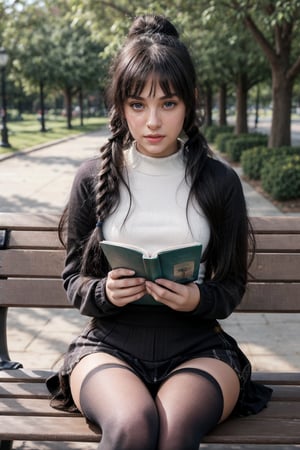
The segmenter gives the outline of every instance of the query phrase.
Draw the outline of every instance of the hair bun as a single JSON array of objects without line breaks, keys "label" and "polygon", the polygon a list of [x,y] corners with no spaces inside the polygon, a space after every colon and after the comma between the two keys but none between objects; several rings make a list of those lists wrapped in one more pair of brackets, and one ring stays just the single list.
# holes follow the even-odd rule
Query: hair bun
[{"label": "hair bun", "polygon": [[179,34],[173,24],[168,20],[164,17],[159,15],[152,15],[148,14],[150,15],[145,15],[139,16],[133,21],[132,25],[129,30],[128,37],[129,39],[134,37],[149,34],[147,35],[158,34],[162,34],[179,38]]}]

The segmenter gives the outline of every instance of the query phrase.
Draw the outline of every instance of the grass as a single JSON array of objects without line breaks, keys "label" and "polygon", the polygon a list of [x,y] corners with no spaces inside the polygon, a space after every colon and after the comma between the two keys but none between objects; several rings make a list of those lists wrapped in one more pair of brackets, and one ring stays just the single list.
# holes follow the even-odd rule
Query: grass
[{"label": "grass", "polygon": [[23,120],[7,122],[8,134],[8,140],[11,147],[0,147],[0,153],[15,152],[70,136],[82,133],[86,133],[99,130],[108,123],[106,117],[101,117],[83,118],[84,125],[80,127],[80,118],[72,118],[72,129],[68,129],[67,126],[66,118],[57,116],[46,117],[45,124],[47,131],[43,132],[40,131],[41,127],[36,115],[28,115],[24,114]]}]

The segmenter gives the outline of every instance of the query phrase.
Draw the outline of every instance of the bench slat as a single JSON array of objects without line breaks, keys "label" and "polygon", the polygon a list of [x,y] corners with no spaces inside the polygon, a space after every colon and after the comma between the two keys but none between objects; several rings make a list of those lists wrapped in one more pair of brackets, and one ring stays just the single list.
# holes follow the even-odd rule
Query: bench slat
[{"label": "bench slat", "polygon": [[253,262],[250,268],[250,274],[258,281],[264,281],[268,280],[281,281],[283,280],[298,281],[300,280],[300,253],[284,253],[280,254],[272,253],[258,253],[255,257]]},{"label": "bench slat", "polygon": [[71,416],[80,416],[80,413],[72,413],[65,411],[55,409],[51,407],[48,399],[44,399],[18,398],[19,399],[11,398],[1,399],[0,417],[3,415],[41,416]]},{"label": "bench slat", "polygon": [[260,416],[251,416],[234,420],[227,421],[221,424],[203,439],[203,442],[207,442],[227,444],[237,443],[240,444],[274,444],[272,445],[285,444],[287,445],[300,443],[300,419],[268,418],[265,419]]},{"label": "bench slat", "polygon": [[252,378],[256,381],[264,384],[285,385],[289,385],[293,386],[297,384],[300,388],[300,372],[255,372],[252,374]]},{"label": "bench slat", "polygon": [[240,305],[236,309],[237,312],[268,312],[272,313],[287,312],[291,312],[300,313],[300,282],[296,283],[260,283],[250,282]]},{"label": "bench slat", "polygon": [[273,234],[275,232],[283,234],[292,233],[300,233],[300,224],[299,217],[293,217],[288,215],[286,216],[275,217],[273,216],[264,216],[252,217],[250,218],[252,226],[256,234],[257,233],[269,233]]},{"label": "bench slat", "polygon": [[[5,415],[49,416],[58,416],[71,415],[75,416],[82,415],[79,413],[71,413],[55,409],[50,406],[48,399],[36,398],[33,399],[29,398],[5,398],[1,400],[0,416]],[[291,402],[285,401],[270,402],[267,408],[260,414],[260,418],[263,420],[267,418],[281,418],[292,419],[296,417],[300,417],[300,402]],[[234,422],[235,418],[232,419]]]},{"label": "bench slat", "polygon": [[56,230],[59,222],[60,217],[59,215],[49,214],[15,213],[0,213],[0,229],[11,229],[30,230],[30,231],[38,229],[49,230]]},{"label": "bench slat", "polygon": [[265,384],[273,389],[272,398],[272,402],[284,401],[293,402],[300,402],[300,386],[296,386],[284,385],[282,386],[278,385],[274,385],[267,383]]},{"label": "bench slat", "polygon": [[[24,306],[33,307],[57,307],[68,308],[72,307],[67,300],[66,293],[63,288],[61,278],[53,279],[13,279],[0,280],[0,306],[9,306],[20,307]],[[241,303],[235,311],[239,312],[300,312],[300,283],[260,283],[250,282],[246,292]],[[30,296],[24,296],[24,292],[30,292]]]},{"label": "bench slat", "polygon": [[[26,399],[35,399],[33,398],[45,399],[49,403],[49,393],[44,383],[30,382],[4,382],[0,381],[0,395],[1,401],[5,399],[14,399],[19,398]],[[283,401],[290,402],[298,402],[300,405],[300,385],[296,386],[292,385],[273,385],[266,380],[266,385],[270,386],[273,390],[272,401],[270,402],[279,402]]]},{"label": "bench slat", "polygon": [[[55,372],[46,369],[34,370],[23,368],[22,369],[2,370],[0,372],[0,382],[16,382],[27,381],[28,379],[32,382],[44,382],[46,378]],[[278,385],[291,385],[293,386],[297,384],[300,386],[300,372],[267,372],[253,372],[252,377],[256,382]]]},{"label": "bench slat", "polygon": [[29,416],[17,416],[1,415],[0,439],[11,440],[42,441],[64,441],[95,442],[99,441],[101,436],[100,432],[96,427],[87,424],[86,420],[82,417],[65,416],[63,417],[41,417]]},{"label": "bench slat", "polygon": [[[59,277],[63,269],[65,254],[64,250],[31,250],[12,249],[6,250],[0,252],[1,263],[0,268],[0,276],[19,277]],[[284,253],[280,254],[272,253],[258,253],[255,257],[250,269],[250,272],[257,281],[300,281],[300,252],[296,253]],[[284,266],[285,270],[281,270]]]},{"label": "bench slat", "polygon": [[[19,440],[71,441],[96,442],[100,440],[100,431],[95,427],[87,423],[83,417],[38,417],[38,427],[36,417],[24,416],[15,416],[3,415],[1,418],[0,438]],[[226,443],[238,443],[242,444],[246,443],[265,444],[300,444],[300,421],[296,419],[264,418],[260,417],[260,419],[253,417],[239,418],[225,422],[219,426],[204,438],[203,442]]]},{"label": "bench slat", "polygon": [[[16,279],[0,280],[0,306],[10,306],[21,307],[25,306],[30,307],[44,307],[48,308],[53,307],[60,307],[67,308],[71,307],[67,300],[66,293],[63,287],[61,278],[57,279]],[[24,295],[25,292],[30,294]]]},{"label": "bench slat", "polygon": [[[21,213],[8,213],[0,212],[0,228],[17,229],[25,229],[30,230],[39,229],[43,229],[47,230],[56,229],[60,216],[60,215],[41,213],[43,214]],[[276,217],[272,216],[268,217],[264,216],[258,217],[251,217],[251,223],[256,233],[272,233],[276,231],[280,233],[300,233],[300,223],[298,217],[286,216],[281,217],[281,216]]]},{"label": "bench slat", "polygon": [[63,264],[65,256],[65,252],[62,250],[5,250],[0,252],[1,263],[0,268],[0,276],[11,276],[25,277],[32,276],[37,278],[40,277],[59,277],[63,269]]},{"label": "bench slat", "polygon": [[18,249],[22,248],[27,249],[27,248],[38,249],[53,249],[55,250],[63,248],[59,240],[57,231],[31,231],[31,232],[20,230],[11,230],[9,238],[8,248]]},{"label": "bench slat", "polygon": [[[271,402],[267,405],[269,406],[259,413],[260,420],[263,420],[267,418],[272,418],[293,419],[296,417],[300,417],[300,402],[295,402],[281,401]],[[300,434],[300,429],[299,432]]]},{"label": "bench slat", "polygon": [[[59,249],[63,248],[58,237],[57,231],[30,231],[29,234],[27,230],[12,230],[10,233],[8,248],[29,248],[36,249],[40,248],[49,249]],[[274,252],[295,251],[295,249],[300,248],[300,234],[256,234],[256,251],[261,252],[267,250],[271,250]]]},{"label": "bench slat", "polygon": [[13,382],[5,383],[0,382],[0,399],[9,398],[43,398],[50,399],[50,394],[47,388],[45,383],[39,383],[35,382],[31,383],[30,382],[26,383],[17,383]]},{"label": "bench slat", "polygon": [[283,252],[287,251],[290,252],[294,252],[300,249],[300,234],[256,234],[255,239],[256,237],[256,252],[272,251],[273,253],[278,252]]},{"label": "bench slat", "polygon": [[[27,249],[28,248],[37,249],[41,248],[48,249],[63,249],[62,245],[59,240],[57,231],[32,231],[28,232],[28,230],[12,230],[9,237],[8,248],[12,248],[16,249],[23,248]],[[260,252],[272,250],[274,252],[280,252],[289,251],[294,252],[295,250],[300,248],[300,234],[256,234],[256,251]]]},{"label": "bench slat", "polygon": [[53,371],[44,369],[38,370],[36,369],[32,370],[24,368],[22,369],[0,370],[0,382],[22,382],[30,380],[32,382],[43,383],[47,377],[54,373]]}]

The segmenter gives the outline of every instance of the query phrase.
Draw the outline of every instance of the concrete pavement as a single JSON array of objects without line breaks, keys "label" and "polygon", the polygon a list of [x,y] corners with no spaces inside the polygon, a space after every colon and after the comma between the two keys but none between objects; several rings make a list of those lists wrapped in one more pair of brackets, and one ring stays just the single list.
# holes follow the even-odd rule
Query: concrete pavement
[{"label": "concrete pavement", "polygon": [[[0,211],[11,212],[47,212],[60,213],[67,200],[74,175],[81,161],[95,155],[107,136],[107,130],[66,140],[44,148],[18,154],[6,159],[0,156]],[[77,310],[58,311],[33,309],[28,310],[16,309],[10,310],[8,320],[8,340],[12,359],[23,363],[24,367],[37,368],[58,368],[63,354],[72,338],[76,335],[86,322],[86,318],[80,316]],[[270,314],[234,314],[223,323],[224,328],[236,338],[251,361],[255,370],[295,371],[300,369],[300,361],[298,336],[300,319],[299,315],[281,315],[277,317]],[[250,216],[261,215],[283,215],[273,204],[253,190],[249,184],[242,182]],[[15,441],[14,449],[83,449],[88,450],[98,448],[95,444],[24,443]],[[284,343],[288,336],[290,344],[288,349]],[[249,447],[235,445],[236,449]],[[214,446],[217,450],[221,446]]]}]

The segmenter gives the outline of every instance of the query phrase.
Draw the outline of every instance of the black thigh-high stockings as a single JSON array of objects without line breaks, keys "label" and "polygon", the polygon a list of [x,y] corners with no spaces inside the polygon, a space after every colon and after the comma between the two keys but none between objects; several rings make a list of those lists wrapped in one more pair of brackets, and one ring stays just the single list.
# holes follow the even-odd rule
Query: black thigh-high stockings
[{"label": "black thigh-high stockings", "polygon": [[157,394],[157,398],[153,399],[148,391],[141,381],[130,368],[120,364],[105,364],[97,367],[89,373],[82,384],[80,394],[80,403],[82,411],[87,418],[98,425],[102,430],[102,437],[98,450],[198,450],[202,439],[220,420],[223,410],[223,396],[219,385],[213,377],[205,371],[187,367],[175,370],[163,384]]},{"label": "black thigh-high stockings", "polygon": [[213,428],[218,424],[223,412],[223,395],[220,387],[215,378],[206,371],[195,368],[187,367],[175,370],[161,388],[156,401],[160,418],[160,433],[158,450],[198,450],[203,437]]},{"label": "black thigh-high stockings", "polygon": [[142,382],[130,368],[121,364],[112,363],[100,365],[92,370],[86,377],[81,385],[80,396],[80,404],[83,414],[91,421],[97,424],[102,429],[102,437],[98,449],[101,450],[152,450],[156,448],[159,427],[157,410],[154,402],[149,392]]}]

